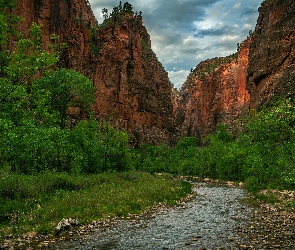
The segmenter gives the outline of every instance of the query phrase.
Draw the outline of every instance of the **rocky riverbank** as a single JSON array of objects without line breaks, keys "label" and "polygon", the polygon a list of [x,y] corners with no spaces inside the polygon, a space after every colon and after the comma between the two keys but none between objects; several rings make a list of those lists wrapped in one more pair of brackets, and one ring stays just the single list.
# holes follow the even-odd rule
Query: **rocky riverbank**
[{"label": "rocky riverbank", "polygon": [[[295,212],[287,209],[282,205],[272,205],[259,202],[248,196],[246,192],[233,183],[213,183],[210,179],[205,182],[196,183],[193,189],[194,193],[188,197],[191,199],[181,201],[178,206],[168,206],[161,204],[152,211],[139,215],[94,222],[90,224],[64,232],[59,237],[49,236],[37,240],[37,235],[28,235],[25,242],[20,240],[18,245],[9,244],[9,238],[6,246],[2,246],[2,249],[41,249],[45,248],[54,249],[204,249],[281,249],[288,250],[295,249]],[[292,199],[293,192],[282,192],[281,197]]]}]

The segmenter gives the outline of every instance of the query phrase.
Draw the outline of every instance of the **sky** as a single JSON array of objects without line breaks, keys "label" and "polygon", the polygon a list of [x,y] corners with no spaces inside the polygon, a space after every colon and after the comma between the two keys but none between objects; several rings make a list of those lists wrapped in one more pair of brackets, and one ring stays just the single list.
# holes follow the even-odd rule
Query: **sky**
[{"label": "sky", "polygon": [[[133,5],[133,11],[142,11],[143,24],[150,35],[153,50],[168,73],[170,80],[178,90],[185,81],[191,70],[195,68],[201,61],[216,57],[227,56],[237,51],[237,43],[240,43],[248,37],[250,29],[254,31],[258,16],[258,8],[263,0],[158,0],[129,0],[128,2]],[[99,24],[103,22],[102,9],[107,8],[110,13],[114,6],[118,6],[120,1],[116,0],[89,0],[93,11],[97,19]]]}]

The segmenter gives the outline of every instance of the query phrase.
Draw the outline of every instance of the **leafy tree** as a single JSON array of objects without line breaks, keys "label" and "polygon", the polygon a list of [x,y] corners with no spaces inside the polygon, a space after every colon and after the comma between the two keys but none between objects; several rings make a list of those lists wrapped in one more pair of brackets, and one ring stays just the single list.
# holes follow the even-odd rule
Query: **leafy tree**
[{"label": "leafy tree", "polygon": [[[30,31],[30,38],[24,38],[18,39],[16,49],[12,51],[8,49],[8,40],[13,27],[11,27],[11,23],[15,23],[18,18],[6,17],[6,14],[1,14],[0,19],[4,26],[8,26],[4,31],[0,37],[1,55],[1,69],[0,73],[1,77],[1,86],[0,103],[7,102],[9,98],[19,87],[27,85],[37,73],[42,73],[59,60],[59,53],[56,51],[46,51],[42,48],[41,33],[41,26],[33,22]],[[22,35],[16,31],[11,33],[17,35],[16,39]],[[57,37],[51,37],[54,39]],[[50,48],[54,50],[54,47]]]},{"label": "leafy tree", "polygon": [[130,3],[126,2],[125,2],[123,6],[123,10],[124,10],[128,12],[132,12],[133,11],[133,7]]},{"label": "leafy tree", "polygon": [[49,109],[53,111],[58,111],[59,119],[59,125],[62,130],[68,125],[67,122],[69,122],[69,108],[78,108],[81,114],[87,114],[90,110],[91,106],[95,100],[95,89],[91,80],[90,80],[81,74],[73,70],[63,69],[65,68],[58,68],[55,72],[48,74],[42,78],[38,80],[33,84],[33,88],[36,93],[48,91],[49,99],[48,101]]},{"label": "leafy tree", "polygon": [[[105,170],[127,170],[130,165],[130,153],[127,142],[128,138],[126,133],[117,130],[111,126],[103,124],[99,125],[96,121],[83,119],[73,127],[69,127],[70,115],[79,110],[81,116],[76,121],[91,113],[90,109],[95,97],[95,89],[91,81],[79,73],[72,70],[62,69],[49,72],[48,68],[59,60],[59,54],[55,45],[44,51],[41,39],[41,27],[33,22],[29,38],[23,38],[21,34],[16,31],[15,27],[20,19],[7,14],[6,8],[14,7],[15,1],[0,0],[0,43],[1,47],[0,56],[0,168],[6,166],[16,173],[32,174],[45,171],[95,173]],[[9,38],[17,41],[14,49],[10,50],[8,46]],[[36,80],[40,73],[43,77]]]},{"label": "leafy tree", "polygon": [[108,9],[104,8],[103,7],[102,12],[103,16],[105,20],[108,18]]},{"label": "leafy tree", "polygon": [[[26,120],[30,119],[30,115],[27,111],[29,106],[29,96],[28,89],[32,80],[38,73],[42,73],[59,60],[59,54],[54,46],[45,51],[42,46],[41,35],[41,27],[33,22],[30,32],[30,36],[27,38],[23,38],[22,34],[16,30],[16,27],[21,20],[21,18],[10,14],[11,10],[14,7],[16,0],[9,1],[1,0],[0,5],[0,62],[0,116],[3,129],[0,129],[1,137],[6,138],[14,126],[25,126]],[[15,47],[11,48],[8,46],[11,39],[16,41]]]},{"label": "leafy tree", "polygon": [[117,18],[117,16],[119,12],[119,7],[115,6],[114,6],[112,10],[112,13],[109,15],[112,17]]}]

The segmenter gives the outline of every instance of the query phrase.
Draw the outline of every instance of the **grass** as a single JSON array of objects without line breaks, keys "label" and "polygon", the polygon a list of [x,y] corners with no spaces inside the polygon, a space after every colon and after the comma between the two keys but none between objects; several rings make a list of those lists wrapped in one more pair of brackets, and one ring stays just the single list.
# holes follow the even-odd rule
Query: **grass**
[{"label": "grass", "polygon": [[76,218],[83,224],[95,220],[111,217],[124,216],[129,214],[140,213],[153,207],[156,203],[165,202],[169,204],[176,204],[177,201],[191,192],[191,184],[170,178],[170,175],[163,175],[159,176],[141,172],[127,172],[125,173],[108,173],[88,176],[82,175],[74,176],[66,174],[47,173],[34,176],[0,174],[0,243],[5,236],[10,234],[17,235],[32,231],[40,233],[50,233],[62,218]]}]

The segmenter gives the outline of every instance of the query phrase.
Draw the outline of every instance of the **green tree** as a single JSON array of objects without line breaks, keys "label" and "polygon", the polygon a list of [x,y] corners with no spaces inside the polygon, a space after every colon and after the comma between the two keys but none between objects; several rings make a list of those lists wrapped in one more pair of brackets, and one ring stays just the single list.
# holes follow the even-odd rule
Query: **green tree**
[{"label": "green tree", "polygon": [[[32,25],[29,38],[23,38],[17,39],[22,35],[16,31],[11,33],[16,35],[17,43],[16,49],[10,50],[8,46],[8,40],[11,32],[15,29],[10,25],[20,19],[16,18],[6,17],[6,14],[0,14],[1,25],[8,26],[4,31],[0,37],[1,51],[1,65],[0,69],[1,83],[0,103],[8,102],[11,95],[18,90],[19,87],[23,86],[27,86],[30,81],[35,77],[37,73],[43,73],[51,66],[57,62],[59,58],[59,53],[55,50],[54,46],[51,46],[48,51],[44,50],[42,46],[41,33],[42,27],[33,22]],[[56,37],[52,37],[54,40]]]},{"label": "green tree", "polygon": [[128,12],[132,12],[133,11],[133,7],[130,3],[126,2],[125,2],[123,6],[123,10],[124,10]]},{"label": "green tree", "polygon": [[88,114],[90,110],[91,106],[95,100],[95,89],[91,80],[90,80],[81,74],[73,70],[63,69],[65,68],[58,68],[55,72],[48,74],[35,82],[34,81],[33,88],[36,93],[47,92],[49,96],[48,105],[49,109],[53,112],[57,110],[59,118],[58,117],[60,129],[64,129],[68,125],[70,112],[68,108],[74,108],[79,110],[80,114]]},{"label": "green tree", "polygon": [[102,12],[103,16],[105,20],[108,18],[108,9],[104,8],[103,7]]},{"label": "green tree", "polygon": [[120,1],[119,4],[119,5],[118,7],[120,12],[122,9],[122,1]]}]

